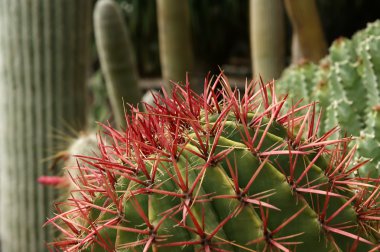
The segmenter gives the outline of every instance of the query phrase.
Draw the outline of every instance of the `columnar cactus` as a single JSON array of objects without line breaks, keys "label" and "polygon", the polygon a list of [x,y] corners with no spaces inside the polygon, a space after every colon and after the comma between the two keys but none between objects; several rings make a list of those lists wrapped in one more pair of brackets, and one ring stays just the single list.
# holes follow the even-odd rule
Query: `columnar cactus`
[{"label": "columnar cactus", "polygon": [[191,42],[190,16],[189,1],[166,0],[156,0],[159,47],[162,77],[164,82],[163,84],[168,92],[172,85],[169,83],[172,81],[177,82],[181,81],[184,82],[184,73],[187,72],[192,71],[194,62],[192,45]]},{"label": "columnar cactus", "polygon": [[[295,62],[301,58],[306,58],[314,62],[318,62],[327,52],[327,45],[318,11],[316,0],[286,0],[284,1],[287,13],[292,25],[292,31],[293,35],[292,40],[292,61]],[[297,52],[293,52],[294,49]]]},{"label": "columnar cactus", "polygon": [[141,97],[141,92],[138,86],[138,72],[133,48],[126,25],[125,24],[121,10],[117,3],[112,0],[101,0],[96,3],[94,14],[94,22],[96,42],[100,60],[102,71],[105,77],[107,89],[116,124],[121,127],[124,120],[124,116],[128,108],[123,105],[128,104],[139,104]]},{"label": "columnar cactus", "polygon": [[283,1],[279,0],[249,0],[250,36],[252,69],[255,76],[261,75],[265,81],[269,80],[272,78],[278,78],[285,67],[285,35],[284,10]]},{"label": "columnar cactus", "polygon": [[320,100],[320,107],[326,111],[321,120],[321,131],[326,132],[338,123],[349,135],[357,136],[358,154],[373,161],[360,170],[362,176],[370,176],[376,178],[380,175],[380,129],[378,125],[379,118],[380,92],[380,21],[369,24],[366,29],[355,34],[351,40],[344,38],[337,39],[330,48],[330,54],[317,65],[312,63],[305,63],[293,66],[286,70],[280,80],[279,86],[282,93],[291,92],[293,98],[303,98],[307,101],[316,97]]},{"label": "columnar cactus", "polygon": [[[354,150],[347,149],[350,138],[329,140],[335,129],[321,136],[317,135],[319,123],[315,116],[315,105],[295,106],[285,111],[283,106],[286,100],[277,100],[273,83],[251,82],[242,94],[230,87],[225,76],[220,75],[213,83],[206,81],[204,95],[198,96],[187,87],[174,86],[172,94],[156,99],[156,106],[147,106],[145,113],[136,112],[129,118],[127,129],[123,133],[104,125],[106,136],[99,139],[100,155],[84,158],[87,164],[79,167],[81,175],[74,179],[79,189],[80,197],[73,197],[63,204],[58,204],[57,216],[48,221],[61,231],[62,238],[50,244],[56,248],[68,251],[307,251],[311,248],[315,251],[375,251],[378,247],[380,211],[376,203],[379,196],[380,187],[370,185],[366,179],[356,178],[353,174],[362,164],[352,165]],[[69,211],[59,210],[65,204],[71,207]]]},{"label": "columnar cactus", "polygon": [[5,252],[18,252],[22,251],[37,252],[45,251],[45,241],[53,237],[50,229],[41,230],[41,226],[51,214],[50,205],[55,196],[51,190],[36,183],[37,178],[42,175],[54,174],[55,169],[51,169],[51,160],[58,144],[62,144],[62,136],[73,130],[78,131],[84,128],[86,120],[86,78],[89,60],[88,50],[90,45],[92,0],[69,0],[63,1],[41,0],[26,1],[22,0],[1,0],[0,6],[0,109],[2,117],[0,124],[0,199],[0,230],[1,250]]}]

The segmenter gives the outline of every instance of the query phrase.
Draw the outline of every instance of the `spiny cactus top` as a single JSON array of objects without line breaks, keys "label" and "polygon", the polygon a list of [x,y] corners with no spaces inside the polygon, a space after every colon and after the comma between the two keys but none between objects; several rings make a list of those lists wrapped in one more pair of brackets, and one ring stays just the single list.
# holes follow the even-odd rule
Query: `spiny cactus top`
[{"label": "spiny cactus top", "polygon": [[66,251],[376,251],[379,246],[379,213],[378,200],[380,187],[369,183],[368,179],[358,178],[353,175],[362,164],[352,165],[355,150],[347,148],[350,138],[328,140],[337,129],[331,130],[322,136],[317,135],[320,116],[316,116],[315,105],[294,106],[287,110],[283,107],[285,100],[277,100],[273,83],[250,82],[242,93],[232,89],[224,75],[219,75],[214,82],[206,80],[203,96],[190,91],[188,83],[185,87],[175,86],[171,96],[156,97],[155,106],[147,106],[146,112],[135,111],[127,120],[127,130],[120,132],[104,124],[106,137],[99,137],[100,156],[94,157],[81,157],[88,163],[80,168],[80,176],[74,179],[78,190],[66,202],[57,204],[57,216],[47,222],[58,228],[62,236],[50,245]]}]

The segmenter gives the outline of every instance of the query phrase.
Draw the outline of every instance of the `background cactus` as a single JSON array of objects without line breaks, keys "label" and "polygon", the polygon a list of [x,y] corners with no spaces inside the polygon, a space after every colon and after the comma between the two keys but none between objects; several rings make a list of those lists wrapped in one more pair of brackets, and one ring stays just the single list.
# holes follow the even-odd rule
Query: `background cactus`
[{"label": "background cactus", "polygon": [[[351,175],[361,166],[350,163],[355,152],[347,148],[349,138],[329,140],[334,130],[319,137],[314,105],[298,107],[283,111],[285,100],[277,100],[273,83],[266,84],[251,82],[241,96],[231,88],[226,77],[221,75],[212,83],[206,83],[204,95],[198,96],[187,87],[174,86],[171,97],[157,98],[156,107],[147,106],[147,113],[136,112],[129,118],[127,131],[121,132],[104,125],[107,135],[99,139],[100,155],[85,158],[87,164],[80,167],[82,174],[76,181],[82,196],[69,199],[66,204],[74,208],[66,212],[58,211],[57,216],[47,222],[61,227],[62,239],[50,244],[63,250],[78,251],[126,251],[133,250],[192,251],[196,249],[207,251],[242,251],[247,250],[269,251],[273,250],[286,251],[292,250],[307,251],[312,247],[316,251],[375,251],[378,246],[379,210],[376,205],[380,188],[376,186],[370,190],[367,179],[358,179]],[[221,86],[220,91],[215,91],[217,86]]]},{"label": "background cactus", "polygon": [[374,160],[360,170],[362,176],[371,176],[377,179],[380,174],[380,134],[378,112],[380,101],[380,25],[380,21],[369,24],[366,29],[355,34],[352,39],[341,38],[335,41],[329,50],[330,54],[317,65],[312,63],[304,63],[292,66],[285,70],[279,82],[279,86],[282,93],[291,93],[292,97],[304,97],[307,103],[316,96],[320,101],[320,107],[326,112],[321,120],[321,131],[326,132],[338,123],[344,131],[353,136],[357,136],[358,154],[363,157]]},{"label": "background cactus", "polygon": [[252,70],[255,76],[261,75],[265,81],[270,80],[273,78],[277,79],[281,74],[285,66],[285,40],[284,7],[282,1],[278,0],[250,0],[249,4],[250,16],[250,35]]},{"label": "background cactus", "polygon": [[[70,177],[76,178],[76,177],[80,176],[79,171],[75,168],[79,165],[80,166],[85,164],[83,160],[77,157],[80,156],[93,156],[98,155],[99,151],[97,143],[97,138],[95,132],[85,132],[87,133],[82,133],[76,138],[72,140],[70,145],[67,150],[64,154],[66,158],[64,168],[65,166],[65,175],[68,181],[72,181]],[[77,190],[75,184],[71,184],[71,190]]]},{"label": "background cactus", "polygon": [[296,62],[302,58],[306,58],[314,62],[318,62],[323,57],[324,57],[327,51],[327,45],[317,7],[316,0],[285,0],[284,2],[286,7],[287,13],[292,25],[293,32],[292,43],[292,62]]},{"label": "background cactus", "polygon": [[129,111],[128,104],[137,105],[141,98],[141,92],[138,86],[138,72],[133,47],[129,37],[129,33],[125,24],[121,10],[117,3],[112,0],[101,0],[96,3],[94,14],[94,23],[97,48],[103,73],[106,81],[107,90],[116,124],[120,127],[125,121],[125,113]]},{"label": "background cactus", "polygon": [[165,0],[156,0],[157,12],[158,33],[160,53],[161,70],[163,79],[162,85],[169,91],[171,86],[170,81],[178,82],[180,81],[185,82],[184,73],[192,71],[194,61],[193,56],[193,51],[191,42],[190,19],[189,1]]},{"label": "background cactus", "polygon": [[92,0],[72,0],[62,1],[40,0],[31,1],[15,0],[2,0],[0,4],[0,92],[2,119],[0,123],[1,132],[0,149],[2,153],[0,172],[0,235],[2,250],[7,252],[32,251],[36,252],[45,251],[45,241],[53,238],[50,229],[41,230],[41,226],[46,220],[46,216],[50,216],[50,205],[54,197],[52,190],[36,183],[37,178],[42,175],[54,174],[56,170],[48,168],[52,163],[48,158],[54,155],[57,147],[62,141],[61,136],[84,128],[86,120],[86,77],[88,72],[89,60],[88,48],[90,43]]}]

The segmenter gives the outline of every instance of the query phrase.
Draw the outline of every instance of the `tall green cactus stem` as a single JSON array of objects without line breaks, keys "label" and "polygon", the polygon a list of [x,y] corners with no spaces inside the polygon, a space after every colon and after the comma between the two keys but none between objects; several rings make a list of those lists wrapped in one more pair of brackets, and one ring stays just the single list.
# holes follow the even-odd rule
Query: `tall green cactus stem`
[{"label": "tall green cactus stem", "polygon": [[138,75],[136,61],[133,48],[125,22],[120,8],[116,2],[112,0],[101,0],[96,3],[94,14],[94,24],[96,43],[99,55],[102,70],[104,74],[108,93],[116,125],[123,126],[126,110],[128,111],[127,103],[137,105],[141,98],[141,92],[138,86]]},{"label": "tall green cactus stem", "polygon": [[[293,36],[293,40],[299,40],[292,42],[299,46],[301,53],[298,57],[301,55],[302,57],[317,63],[327,52],[327,44],[322,27],[321,20],[320,20],[315,0],[284,0],[285,4],[288,15],[291,21],[294,35]],[[297,62],[297,58],[293,57],[293,62]]]},{"label": "tall green cactus stem", "polygon": [[166,0],[157,0],[157,13],[158,25],[159,41],[160,55],[161,69],[163,80],[163,85],[168,92],[172,87],[171,81],[176,82],[185,82],[186,72],[192,72],[194,61],[193,51],[191,41],[189,3],[188,1]]},{"label": "tall green cactus stem", "polygon": [[285,38],[284,7],[281,0],[250,0],[250,15],[249,13],[250,21],[250,32],[251,54],[253,72],[255,76],[261,75],[265,81],[273,78],[277,79],[285,66]]},{"label": "tall green cactus stem", "polygon": [[[357,137],[358,151],[359,156],[372,160],[369,164],[360,169],[360,174],[365,177],[369,175],[376,179],[380,174],[380,128],[379,124],[380,84],[380,20],[371,24],[365,29],[354,35],[352,39],[340,38],[333,43],[329,50],[329,55],[319,63],[319,67],[311,63],[291,67],[284,72],[279,84],[283,94],[292,91],[294,97],[305,97],[305,93],[309,96],[303,99],[307,101],[311,98],[317,97],[321,100],[320,106],[325,112],[325,116],[321,118],[322,132],[326,132],[336,125],[340,125],[344,132]],[[307,78],[311,75],[306,71],[312,67],[313,66],[316,78]],[[305,92],[305,87],[311,91]]]},{"label": "tall green cactus stem", "polygon": [[106,139],[99,141],[100,156],[86,158],[87,164],[79,181],[81,198],[74,197],[65,202],[75,208],[65,212],[60,211],[57,217],[49,221],[61,226],[62,240],[51,243],[55,248],[72,251],[227,251],[311,251],[374,251],[379,246],[378,233],[380,210],[375,203],[379,199],[380,184],[370,188],[369,179],[358,178],[352,175],[359,167],[351,163],[354,153],[347,148],[349,138],[329,141],[332,132],[319,137],[313,104],[283,111],[284,100],[276,98],[273,82],[266,84],[252,81],[243,94],[231,88],[226,77],[221,75],[212,83],[206,82],[204,95],[198,96],[187,87],[175,85],[172,94],[157,99],[155,107],[148,107],[146,112],[135,111],[126,130],[122,133],[105,125]]},{"label": "tall green cactus stem", "polygon": [[0,4],[0,108],[2,118],[0,122],[1,134],[0,148],[2,157],[0,171],[0,192],[1,196],[0,207],[0,235],[2,251],[11,252],[27,251],[32,252],[45,251],[45,241],[52,239],[52,232],[41,228],[47,216],[51,216],[51,203],[54,197],[53,192],[37,183],[38,176],[55,173],[49,167],[51,163],[48,158],[54,155],[58,145],[62,140],[58,138],[72,130],[78,131],[84,128],[86,119],[86,76],[88,71],[92,4],[92,0],[69,0],[65,1],[39,0],[28,1],[20,0],[2,0]]}]

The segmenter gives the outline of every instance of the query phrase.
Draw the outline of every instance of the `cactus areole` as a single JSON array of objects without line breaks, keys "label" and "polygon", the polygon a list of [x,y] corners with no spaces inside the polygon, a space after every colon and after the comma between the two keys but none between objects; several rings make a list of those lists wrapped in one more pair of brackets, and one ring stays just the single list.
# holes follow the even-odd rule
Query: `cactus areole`
[{"label": "cactus areole", "polygon": [[172,93],[156,98],[154,107],[147,105],[146,112],[135,111],[127,120],[127,130],[120,132],[104,124],[105,135],[98,140],[101,154],[96,157],[81,157],[87,164],[79,168],[81,175],[73,179],[80,193],[57,205],[57,215],[46,223],[56,226],[61,233],[60,237],[49,245],[64,251],[376,251],[379,247],[379,216],[378,198],[379,186],[368,179],[355,176],[357,169],[363,164],[352,164],[355,150],[348,149],[349,138],[329,140],[329,136],[335,133],[336,128],[321,136],[317,135],[320,116],[315,111],[315,104],[300,107],[296,104],[286,111],[283,106],[286,100],[277,100],[273,82],[265,84],[259,81],[247,83],[244,93],[231,88],[226,77],[222,74],[211,81],[206,77],[203,96],[190,91],[188,82],[185,87],[175,85]]}]

